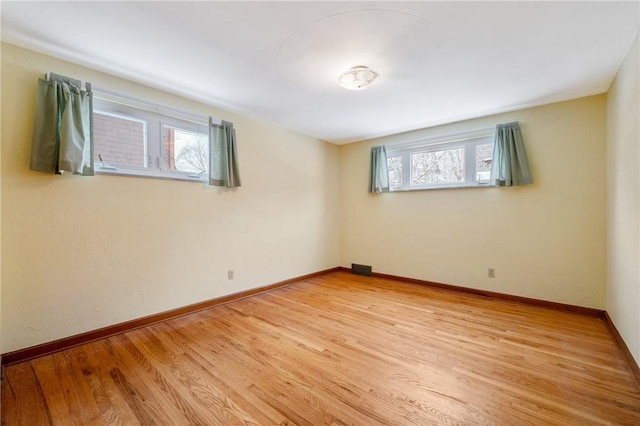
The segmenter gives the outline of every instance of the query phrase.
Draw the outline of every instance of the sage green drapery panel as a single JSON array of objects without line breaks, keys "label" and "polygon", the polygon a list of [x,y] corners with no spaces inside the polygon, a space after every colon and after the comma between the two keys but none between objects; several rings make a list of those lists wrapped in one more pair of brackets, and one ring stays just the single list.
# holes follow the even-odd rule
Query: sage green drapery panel
[{"label": "sage green drapery panel", "polygon": [[384,146],[376,146],[371,148],[369,184],[368,193],[380,193],[389,191],[389,183],[387,159],[386,150]]},{"label": "sage green drapery panel", "polygon": [[516,186],[534,183],[532,177],[520,127],[519,122],[512,122],[498,125],[497,124],[492,164],[491,182],[498,186]]},{"label": "sage green drapery panel", "polygon": [[219,125],[215,124],[210,116],[209,123],[210,155],[209,180],[209,184],[214,186],[237,187],[241,186],[235,129],[233,127],[234,124],[224,121]]},{"label": "sage green drapery panel", "polygon": [[92,149],[92,93],[87,83],[88,90],[82,90],[78,81],[63,77],[57,76],[48,80],[39,79],[36,100],[36,111],[33,136],[30,169],[47,173],[54,173],[59,174],[63,171],[69,171],[75,174],[92,176],[94,172]]}]

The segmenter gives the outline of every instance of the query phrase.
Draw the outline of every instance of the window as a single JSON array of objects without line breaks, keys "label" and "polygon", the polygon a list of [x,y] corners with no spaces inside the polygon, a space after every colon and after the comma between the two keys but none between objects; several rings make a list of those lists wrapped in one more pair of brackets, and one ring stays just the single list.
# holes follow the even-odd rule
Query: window
[{"label": "window", "polygon": [[424,189],[470,187],[489,186],[493,149],[494,132],[492,128],[491,132],[476,132],[469,134],[387,146],[387,161],[389,173],[390,191],[400,191]]},{"label": "window", "polygon": [[206,181],[208,176],[209,160],[209,148],[208,123],[206,118],[193,117],[177,112],[173,112],[132,100],[121,99],[107,95],[94,97],[94,150],[95,172],[197,181]]},{"label": "window", "polygon": [[209,145],[208,136],[209,135],[173,126],[164,125],[162,135],[162,166],[164,170],[171,170],[186,173],[191,176],[199,176],[207,174],[209,165]]},{"label": "window", "polygon": [[94,111],[94,150],[96,154],[95,162],[103,162],[106,158],[111,164],[130,167],[141,168],[147,167],[147,137],[146,121],[125,116],[106,112]]}]

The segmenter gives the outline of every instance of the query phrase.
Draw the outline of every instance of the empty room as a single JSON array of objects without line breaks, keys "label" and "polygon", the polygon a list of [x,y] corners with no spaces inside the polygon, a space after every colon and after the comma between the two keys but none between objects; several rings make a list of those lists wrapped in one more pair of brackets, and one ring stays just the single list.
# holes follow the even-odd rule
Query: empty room
[{"label": "empty room", "polygon": [[640,1],[461,2],[217,1],[1,1],[0,284],[1,424],[19,425],[640,425]]}]

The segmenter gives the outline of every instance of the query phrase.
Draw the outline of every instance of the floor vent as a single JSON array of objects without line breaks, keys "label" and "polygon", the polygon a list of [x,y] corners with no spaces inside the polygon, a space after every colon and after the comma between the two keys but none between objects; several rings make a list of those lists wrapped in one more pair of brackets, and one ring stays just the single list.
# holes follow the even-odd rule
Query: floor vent
[{"label": "floor vent", "polygon": [[365,276],[372,276],[372,267],[367,265],[352,264],[351,272],[353,274]]}]

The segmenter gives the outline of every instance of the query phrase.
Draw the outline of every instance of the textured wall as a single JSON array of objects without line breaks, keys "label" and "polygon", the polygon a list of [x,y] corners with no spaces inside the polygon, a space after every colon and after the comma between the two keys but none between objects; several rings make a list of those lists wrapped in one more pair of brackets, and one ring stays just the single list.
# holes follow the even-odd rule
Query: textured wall
[{"label": "textured wall", "polygon": [[[605,280],[605,213],[606,97],[601,95],[417,131],[340,147],[341,205],[341,264],[348,267],[351,262],[372,265],[375,271],[462,286],[595,308],[604,308]],[[484,128],[516,120],[520,121],[535,184],[511,188],[473,188],[399,192],[377,195],[366,193],[370,147],[378,144],[416,140]],[[487,278],[487,268],[496,268],[496,278]]]},{"label": "textured wall", "polygon": [[640,163],[640,67],[638,35],[608,92],[608,253],[607,311],[639,364],[640,362]]},{"label": "textured wall", "polygon": [[[20,48],[2,44],[2,198],[2,285],[2,353],[90,330],[336,266],[338,262],[337,147],[272,126]],[[198,183],[103,175],[93,177],[55,176],[28,171],[37,79],[48,71],[71,76],[105,88],[197,114],[212,115],[234,122],[237,132],[243,187],[236,190],[217,189]],[[227,281],[227,269],[235,269],[235,280]]]}]

